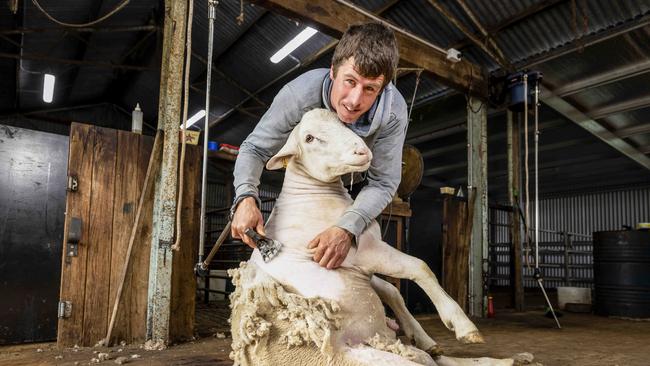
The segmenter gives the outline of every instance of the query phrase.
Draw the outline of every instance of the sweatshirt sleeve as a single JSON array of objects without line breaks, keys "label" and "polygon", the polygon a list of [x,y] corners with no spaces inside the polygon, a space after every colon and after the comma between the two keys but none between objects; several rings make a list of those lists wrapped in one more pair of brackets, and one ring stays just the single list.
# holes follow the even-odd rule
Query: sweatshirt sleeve
[{"label": "sweatshirt sleeve", "polygon": [[290,133],[300,120],[302,114],[290,84],[286,84],[279,92],[274,99],[271,105],[252,132],[241,145],[234,169],[235,205],[244,197],[250,196],[255,197],[259,204],[259,193],[258,188],[265,163],[280,150],[287,140]]}]

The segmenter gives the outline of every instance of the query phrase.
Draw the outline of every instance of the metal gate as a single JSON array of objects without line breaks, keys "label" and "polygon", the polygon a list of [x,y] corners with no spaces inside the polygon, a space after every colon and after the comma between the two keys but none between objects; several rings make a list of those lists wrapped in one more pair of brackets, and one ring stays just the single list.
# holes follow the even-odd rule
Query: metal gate
[{"label": "metal gate", "polygon": [[[590,235],[561,231],[540,229],[542,240],[539,244],[540,266],[546,287],[552,288],[563,286],[592,287],[593,283],[592,254],[592,244]],[[511,283],[510,263],[512,246],[510,235],[510,225],[509,217],[511,209],[507,206],[495,206],[489,208],[488,271],[489,286],[502,286],[509,287]],[[535,288],[537,284],[533,277],[534,273],[534,243],[527,244],[523,239],[523,280],[524,287]],[[530,238],[534,236],[534,230],[530,229]]]}]

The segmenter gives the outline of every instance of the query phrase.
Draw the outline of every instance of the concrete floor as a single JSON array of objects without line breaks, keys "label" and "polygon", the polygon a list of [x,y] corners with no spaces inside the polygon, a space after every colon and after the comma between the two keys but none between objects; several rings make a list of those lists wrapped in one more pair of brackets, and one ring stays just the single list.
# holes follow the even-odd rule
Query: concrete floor
[{"label": "concrete floor", "polygon": [[[444,348],[446,354],[461,357],[478,357],[482,356],[505,357],[522,352],[531,352],[537,361],[546,366],[580,365],[585,366],[608,365],[633,366],[650,365],[650,322],[615,319],[585,314],[565,313],[561,319],[563,330],[555,329],[553,320],[543,317],[541,312],[532,311],[521,313],[500,311],[495,319],[478,320],[477,324],[488,342],[483,345],[462,345],[455,341],[451,332],[447,331],[436,316],[421,316],[417,318],[424,327]],[[107,352],[113,360],[120,356],[129,357],[128,365],[206,365],[223,366],[232,364],[228,357],[231,338],[220,339],[209,335],[192,342],[172,346],[165,351],[146,351],[136,346],[105,348],[57,349],[55,343],[0,347],[0,365],[14,366],[31,365],[88,365],[93,357],[97,357],[97,352]],[[204,333],[216,329],[213,323],[208,328],[202,327]],[[134,354],[138,354],[139,358],[129,358]],[[110,360],[101,364],[115,364]]]}]

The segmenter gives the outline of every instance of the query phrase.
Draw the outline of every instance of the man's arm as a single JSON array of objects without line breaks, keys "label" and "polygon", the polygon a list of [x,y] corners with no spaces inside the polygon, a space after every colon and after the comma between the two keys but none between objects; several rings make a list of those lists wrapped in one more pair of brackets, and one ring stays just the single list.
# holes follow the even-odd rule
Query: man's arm
[{"label": "man's arm", "polygon": [[234,176],[235,198],[233,204],[233,212],[231,233],[234,238],[240,238],[251,247],[255,247],[254,242],[244,234],[245,229],[251,227],[263,234],[263,219],[259,209],[261,205],[258,188],[264,165],[271,157],[279,151],[286,141],[291,131],[300,120],[299,110],[291,86],[285,85],[276,96],[271,105],[252,132],[241,145],[239,153],[235,163]]}]

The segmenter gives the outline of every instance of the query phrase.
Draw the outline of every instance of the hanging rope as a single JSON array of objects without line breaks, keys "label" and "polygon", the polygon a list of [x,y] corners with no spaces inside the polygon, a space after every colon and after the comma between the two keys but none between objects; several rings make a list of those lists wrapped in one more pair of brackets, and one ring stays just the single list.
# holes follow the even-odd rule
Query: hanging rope
[{"label": "hanging rope", "polygon": [[46,11],[40,4],[37,0],[32,0],[33,4],[49,19],[55,23],[65,27],[81,28],[95,25],[107,19],[118,12],[126,6],[131,0],[125,0],[121,3],[114,9],[105,15],[100,18],[90,22],[81,24],[68,23],[60,21],[55,18]]},{"label": "hanging rope", "polygon": [[236,17],[237,24],[241,26],[244,22],[245,20],[244,5],[243,1],[245,0],[240,0],[240,12],[239,16]]},{"label": "hanging rope", "polygon": [[[410,124],[412,111],[418,88],[421,76],[423,69],[417,69],[416,80],[412,97],[407,116],[407,125]],[[392,217],[392,200],[389,204],[389,214],[387,222],[383,232],[381,236],[382,240],[384,238],[387,232],[390,225],[390,221]],[[396,77],[394,83],[396,86]]]},{"label": "hanging rope", "polygon": [[179,166],[179,179],[177,196],[176,217],[176,239],[171,248],[174,252],[180,250],[181,230],[181,216],[183,196],[184,178],[184,166],[186,151],[186,140],[185,133],[187,126],[188,105],[189,95],[189,81],[191,58],[191,41],[193,10],[193,5],[194,1],[189,1],[188,8],[188,14],[186,36],[186,54],[184,78],[184,96],[181,135],[181,150]]},{"label": "hanging rope", "polygon": [[407,123],[410,123],[411,119],[411,115],[414,103],[416,97],[419,84],[421,75],[423,70],[421,68],[417,73],[415,85],[409,109],[407,119]]}]

